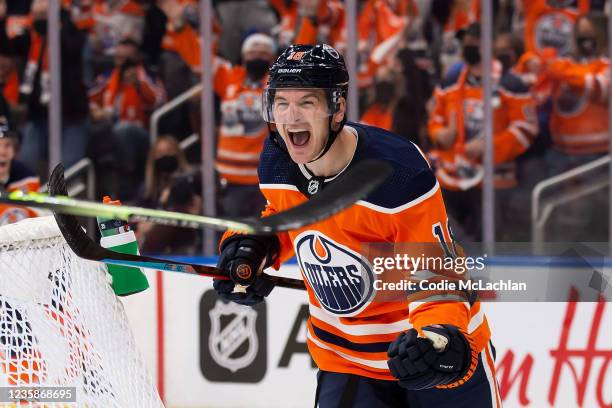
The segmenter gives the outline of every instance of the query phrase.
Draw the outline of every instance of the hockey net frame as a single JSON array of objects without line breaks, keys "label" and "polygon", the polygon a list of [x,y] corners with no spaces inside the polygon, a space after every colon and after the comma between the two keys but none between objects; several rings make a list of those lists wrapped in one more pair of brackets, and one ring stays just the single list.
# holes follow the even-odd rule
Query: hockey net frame
[{"label": "hockey net frame", "polygon": [[47,387],[76,387],[76,403],[25,403],[17,406],[65,407],[70,406],[103,407],[163,407],[157,390],[134,340],[123,305],[110,286],[110,276],[102,263],[85,260],[75,255],[62,236],[53,217],[39,217],[0,227],[0,387],[14,386]]}]

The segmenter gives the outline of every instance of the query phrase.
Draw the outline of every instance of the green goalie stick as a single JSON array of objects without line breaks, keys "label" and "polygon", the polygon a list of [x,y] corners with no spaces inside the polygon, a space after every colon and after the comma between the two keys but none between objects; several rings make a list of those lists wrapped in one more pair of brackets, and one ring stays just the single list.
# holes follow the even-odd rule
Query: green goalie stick
[{"label": "green goalie stick", "polygon": [[[364,160],[353,165],[332,184],[307,201],[290,209],[262,218],[228,219],[128,206],[117,206],[70,198],[64,194],[54,196],[41,193],[26,193],[19,191],[8,193],[0,193],[0,203],[46,208],[58,213],[91,217],[101,217],[125,220],[129,222],[147,221],[165,225],[195,228],[210,227],[221,230],[232,229],[247,233],[267,234],[297,229],[330,217],[365,197],[383,183],[392,172],[390,164],[375,160]],[[63,178],[63,167],[60,163],[53,171],[61,171]]]},{"label": "green goalie stick", "polygon": [[[155,258],[151,257],[114,252],[102,247],[93,241],[84,231],[75,216],[54,212],[54,216],[61,232],[68,245],[77,256],[86,259],[111,264],[152,269],[161,271],[185,273],[225,280],[229,279],[227,272],[219,268],[208,266]],[[49,192],[52,196],[56,194],[67,195],[67,190],[62,167],[58,165],[50,176],[49,185]],[[302,280],[266,275],[270,279],[274,281],[277,286],[296,289],[305,290],[305,286]]]}]

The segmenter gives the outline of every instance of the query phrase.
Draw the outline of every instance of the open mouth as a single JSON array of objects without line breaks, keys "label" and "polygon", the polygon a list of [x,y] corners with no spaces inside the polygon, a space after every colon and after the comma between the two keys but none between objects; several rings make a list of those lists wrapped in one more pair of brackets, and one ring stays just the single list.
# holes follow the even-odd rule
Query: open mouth
[{"label": "open mouth", "polygon": [[305,129],[290,129],[292,130],[287,129],[288,135],[290,139],[292,144],[298,147],[303,146],[307,144],[310,138],[310,131]]}]

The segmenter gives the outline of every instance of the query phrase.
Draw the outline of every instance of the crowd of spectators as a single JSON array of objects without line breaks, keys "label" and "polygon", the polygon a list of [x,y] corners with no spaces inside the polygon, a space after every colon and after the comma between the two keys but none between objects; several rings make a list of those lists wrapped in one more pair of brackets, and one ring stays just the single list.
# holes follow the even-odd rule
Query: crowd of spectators
[{"label": "crowd of spectators", "polygon": [[[159,137],[151,146],[149,124],[152,111],[199,82],[201,72],[198,0],[61,0],[62,158],[67,168],[86,156],[93,160],[98,171],[97,191],[100,197],[109,194],[128,203],[197,213],[201,202],[198,148],[183,152],[178,143],[201,128],[199,98],[193,98],[163,118],[159,125]],[[605,2],[601,0],[494,0],[493,92],[492,96],[497,235],[500,240],[529,240],[530,191],[538,181],[591,161],[607,153],[609,72],[607,56]],[[457,239],[481,240],[484,121],[481,50],[480,0],[359,0],[357,30],[359,109],[361,121],[393,131],[417,144],[426,153],[438,177]],[[347,46],[347,20],[342,0],[216,0],[214,6],[212,46],[218,188],[218,213],[231,217],[257,215],[265,203],[257,187],[257,161],[269,128],[259,115],[267,68],[287,44],[327,42],[343,53]],[[47,178],[49,73],[47,9],[51,0],[0,0],[0,156],[0,187],[6,189],[12,167],[31,177]],[[597,197],[574,202],[555,214],[555,232],[567,239],[606,240],[607,200]],[[156,230],[150,225],[140,225],[139,238],[157,252],[170,248],[158,238],[170,235],[166,230],[146,238]]]}]

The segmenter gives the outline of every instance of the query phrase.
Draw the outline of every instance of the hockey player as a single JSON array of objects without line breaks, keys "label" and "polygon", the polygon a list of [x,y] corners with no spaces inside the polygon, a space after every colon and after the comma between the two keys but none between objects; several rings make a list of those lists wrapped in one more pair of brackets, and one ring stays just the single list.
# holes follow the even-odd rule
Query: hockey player
[{"label": "hockey player", "polygon": [[[259,169],[260,187],[268,202],[264,216],[293,207],[342,178],[342,173],[353,164],[366,159],[386,160],[394,167],[393,175],[375,193],[333,217],[304,228],[271,236],[246,235],[228,232],[221,238],[219,266],[229,271],[232,281],[215,281],[213,285],[221,298],[245,305],[253,305],[264,300],[273,288],[273,283],[254,272],[271,266],[277,269],[284,260],[296,255],[308,292],[310,313],[307,337],[309,351],[319,368],[316,401],[318,407],[387,407],[410,406],[445,407],[499,407],[499,395],[495,381],[489,327],[478,302],[459,293],[402,291],[400,302],[374,302],[373,271],[361,252],[363,243],[435,243],[444,247],[451,240],[442,196],[436,179],[421,151],[413,143],[381,129],[346,121],[346,99],[349,77],[342,57],[332,46],[291,45],[270,69],[269,79],[263,95],[263,116],[273,130],[262,154]],[[438,352],[424,335],[435,331],[449,343]]]}]

